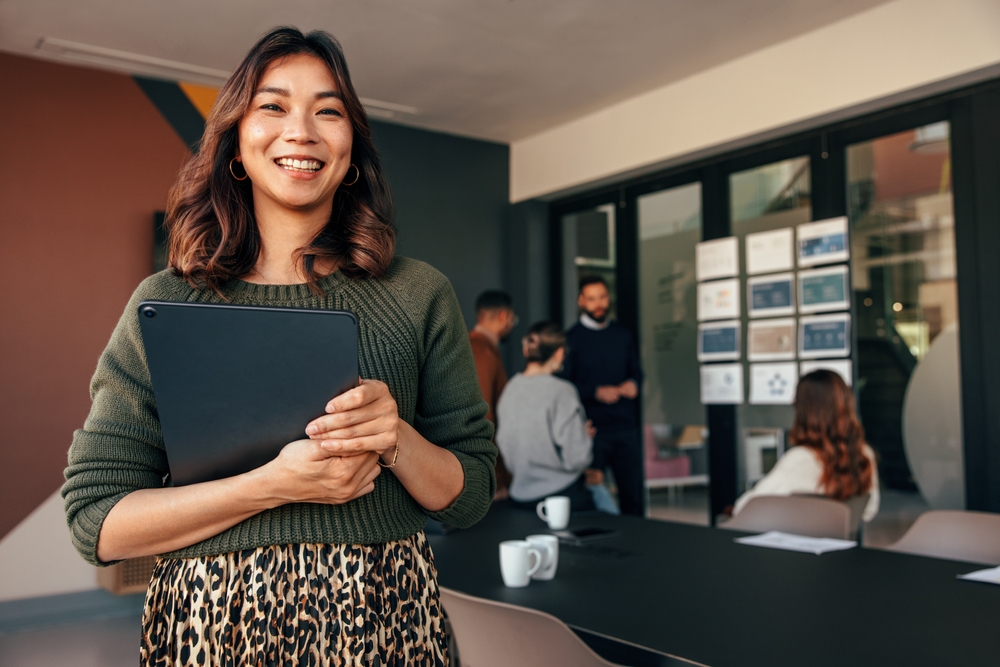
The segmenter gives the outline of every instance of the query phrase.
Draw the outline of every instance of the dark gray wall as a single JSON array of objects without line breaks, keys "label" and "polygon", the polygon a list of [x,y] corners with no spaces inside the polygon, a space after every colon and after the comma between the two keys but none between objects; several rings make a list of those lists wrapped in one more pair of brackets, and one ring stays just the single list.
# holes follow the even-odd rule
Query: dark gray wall
[{"label": "dark gray wall", "polygon": [[504,234],[508,211],[509,148],[505,145],[372,121],[374,140],[392,190],[398,234],[397,253],[430,263],[449,278],[455,288],[469,329],[474,325],[474,301],[482,290],[504,288]]},{"label": "dark gray wall", "polygon": [[505,287],[511,296],[520,321],[504,346],[504,360],[508,375],[521,370],[524,366],[520,345],[521,339],[533,323],[551,318],[549,277],[550,273],[549,210],[548,203],[531,200],[510,206],[504,237]]}]

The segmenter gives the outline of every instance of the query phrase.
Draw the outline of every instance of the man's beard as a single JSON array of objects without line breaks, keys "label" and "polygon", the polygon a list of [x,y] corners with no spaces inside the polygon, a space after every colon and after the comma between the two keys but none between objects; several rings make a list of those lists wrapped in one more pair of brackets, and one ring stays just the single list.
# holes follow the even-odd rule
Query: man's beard
[{"label": "man's beard", "polygon": [[603,324],[606,319],[608,314],[608,310],[604,310],[598,317],[595,313],[596,311],[585,310],[586,314],[592,319],[599,324]]}]

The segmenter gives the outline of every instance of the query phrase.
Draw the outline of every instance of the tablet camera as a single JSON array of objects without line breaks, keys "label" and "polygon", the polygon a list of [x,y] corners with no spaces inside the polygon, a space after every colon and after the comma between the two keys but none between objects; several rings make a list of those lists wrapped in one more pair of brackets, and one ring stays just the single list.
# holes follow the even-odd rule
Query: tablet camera
[{"label": "tablet camera", "polygon": [[142,311],[144,315],[148,318],[152,318],[156,316],[156,309],[150,306],[146,306]]}]

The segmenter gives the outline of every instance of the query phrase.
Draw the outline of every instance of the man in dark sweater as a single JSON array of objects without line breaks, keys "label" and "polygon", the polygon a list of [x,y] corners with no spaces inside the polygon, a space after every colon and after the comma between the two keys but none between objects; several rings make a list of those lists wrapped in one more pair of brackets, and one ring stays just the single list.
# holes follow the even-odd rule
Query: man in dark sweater
[{"label": "man in dark sweater", "polygon": [[[610,297],[606,283],[601,277],[592,276],[581,279],[578,302],[581,312],[580,321],[567,331],[567,350],[563,370],[559,375],[576,386],[588,417],[595,427],[593,468],[599,471],[609,468],[614,472],[622,514],[644,516],[644,483],[637,399],[642,376],[636,343],[629,331],[616,322],[608,320]],[[590,473],[587,478],[592,482],[598,481],[602,475]]]}]

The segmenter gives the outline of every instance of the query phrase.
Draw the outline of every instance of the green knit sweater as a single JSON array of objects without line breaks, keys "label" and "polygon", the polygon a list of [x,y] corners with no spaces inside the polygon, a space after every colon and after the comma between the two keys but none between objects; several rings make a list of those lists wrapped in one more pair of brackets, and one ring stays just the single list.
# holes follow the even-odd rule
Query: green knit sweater
[{"label": "green knit sweater", "polygon": [[[420,531],[429,517],[464,528],[476,522],[487,512],[494,494],[496,449],[492,443],[492,426],[485,418],[487,407],[481,396],[467,333],[454,291],[444,276],[424,263],[397,256],[382,279],[351,279],[337,272],[319,281],[323,295],[317,296],[305,285],[260,285],[234,280],[222,288],[228,303],[352,311],[358,318],[361,377],[385,381],[397,403],[400,416],[432,443],[449,449],[461,462],[465,475],[464,489],[451,506],[439,512],[424,511],[388,469],[376,478],[374,491],[343,505],[289,504],[256,515],[211,538],[165,556],[179,558],[218,554],[276,544],[299,543],[374,544],[405,538]],[[101,357],[91,385],[92,408],[82,430],[75,431],[62,493],[74,545],[88,562],[100,565],[96,553],[101,526],[110,509],[127,494],[138,489],[162,487],[168,467],[138,320],[137,305],[143,299],[189,302],[223,302],[213,291],[194,289],[167,270],[146,279],[135,291]]]}]

